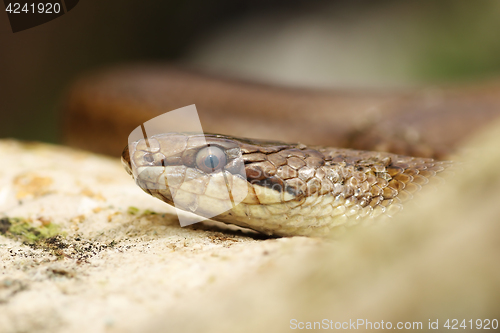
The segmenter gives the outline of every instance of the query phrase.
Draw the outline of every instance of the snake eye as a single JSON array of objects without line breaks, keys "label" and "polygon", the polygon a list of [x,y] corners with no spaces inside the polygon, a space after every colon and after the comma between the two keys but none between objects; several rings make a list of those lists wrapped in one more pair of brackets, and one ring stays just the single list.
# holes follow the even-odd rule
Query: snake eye
[{"label": "snake eye", "polygon": [[222,149],[213,146],[204,148],[199,151],[196,156],[196,164],[199,169],[207,173],[211,173],[219,169],[223,168],[226,164],[226,156]]}]

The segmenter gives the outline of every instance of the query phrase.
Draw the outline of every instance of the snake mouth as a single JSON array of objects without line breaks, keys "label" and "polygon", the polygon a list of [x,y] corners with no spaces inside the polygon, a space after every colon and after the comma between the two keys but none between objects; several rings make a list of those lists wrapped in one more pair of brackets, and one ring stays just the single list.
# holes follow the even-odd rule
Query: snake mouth
[{"label": "snake mouth", "polygon": [[198,215],[205,218],[211,218],[231,210],[238,204],[245,201],[248,196],[249,188],[246,180],[227,171],[221,171],[214,173],[206,174],[196,169],[181,165],[179,166],[142,166],[137,169],[136,183],[146,192],[157,198],[185,211]]}]

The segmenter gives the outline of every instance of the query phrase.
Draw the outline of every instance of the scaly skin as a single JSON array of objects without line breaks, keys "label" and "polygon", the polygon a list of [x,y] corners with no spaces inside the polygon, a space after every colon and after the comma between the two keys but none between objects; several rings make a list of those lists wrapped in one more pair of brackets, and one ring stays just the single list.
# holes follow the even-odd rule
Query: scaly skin
[{"label": "scaly skin", "polygon": [[[124,150],[122,160],[127,171],[135,177],[138,184],[144,191],[168,203],[184,210],[212,219],[253,229],[263,233],[282,236],[308,235],[315,236],[326,235],[345,226],[369,220],[381,215],[391,216],[402,209],[402,204],[438,173],[449,166],[450,162],[385,153],[281,143],[246,139],[210,134],[203,135],[171,133],[158,135],[133,143]],[[196,156],[206,146],[217,147],[223,151],[227,161],[221,169],[212,173],[203,172],[197,165]],[[228,187],[232,195],[228,195]]]}]

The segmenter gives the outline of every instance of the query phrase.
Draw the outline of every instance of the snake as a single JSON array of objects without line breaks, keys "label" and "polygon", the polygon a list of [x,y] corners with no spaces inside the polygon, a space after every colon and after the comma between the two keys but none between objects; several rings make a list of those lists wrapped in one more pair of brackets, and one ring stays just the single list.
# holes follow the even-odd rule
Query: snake
[{"label": "snake", "polygon": [[[451,166],[450,158],[458,145],[476,131],[500,117],[500,85],[495,83],[459,88],[437,88],[430,91],[350,91],[310,89],[276,86],[212,75],[170,66],[171,65],[127,65],[95,72],[82,77],[71,86],[63,103],[64,142],[68,145],[114,156],[121,156],[125,168],[145,192],[175,207],[200,216],[278,236],[323,235],[395,215],[424,187],[440,178],[440,174]],[[161,114],[195,103],[205,132],[221,134],[163,133],[132,143],[122,152],[128,136],[137,126]],[[235,201],[231,191],[242,191],[247,195]]]},{"label": "snake", "polygon": [[[439,173],[446,169],[451,162],[386,153],[305,145],[241,138],[216,134],[162,133],[130,143],[124,150],[121,158],[124,167],[129,174],[135,176],[136,182],[145,192],[171,205],[194,214],[275,236],[326,236],[354,224],[372,220],[382,215],[391,217],[402,209],[404,203]],[[235,200],[236,193],[244,193],[239,200]]]}]

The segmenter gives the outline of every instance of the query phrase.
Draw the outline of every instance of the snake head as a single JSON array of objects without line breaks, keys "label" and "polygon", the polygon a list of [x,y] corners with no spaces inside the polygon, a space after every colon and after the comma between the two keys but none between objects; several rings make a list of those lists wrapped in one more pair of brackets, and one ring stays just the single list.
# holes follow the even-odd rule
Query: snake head
[{"label": "snake head", "polygon": [[248,191],[248,184],[246,178],[245,167],[240,146],[237,140],[233,140],[223,136],[215,135],[172,133],[167,133],[153,136],[130,143],[124,150],[122,156],[122,162],[126,171],[134,177],[137,184],[146,192],[153,196],[178,208],[195,214],[205,218],[211,218],[232,209],[247,197]]},{"label": "snake head", "polygon": [[132,142],[122,152],[122,163],[126,171],[133,176],[137,184],[147,193],[180,209],[208,218],[217,218],[231,223],[233,218],[223,218],[230,216],[250,222],[257,215],[264,216],[260,210],[269,205],[276,205],[304,199],[307,193],[306,183],[297,178],[298,174],[294,168],[308,167],[303,170],[304,174],[314,172],[313,168],[324,164],[323,156],[316,151],[302,149],[296,145],[291,145],[280,142],[253,140],[213,134],[204,134],[166,133]]}]

